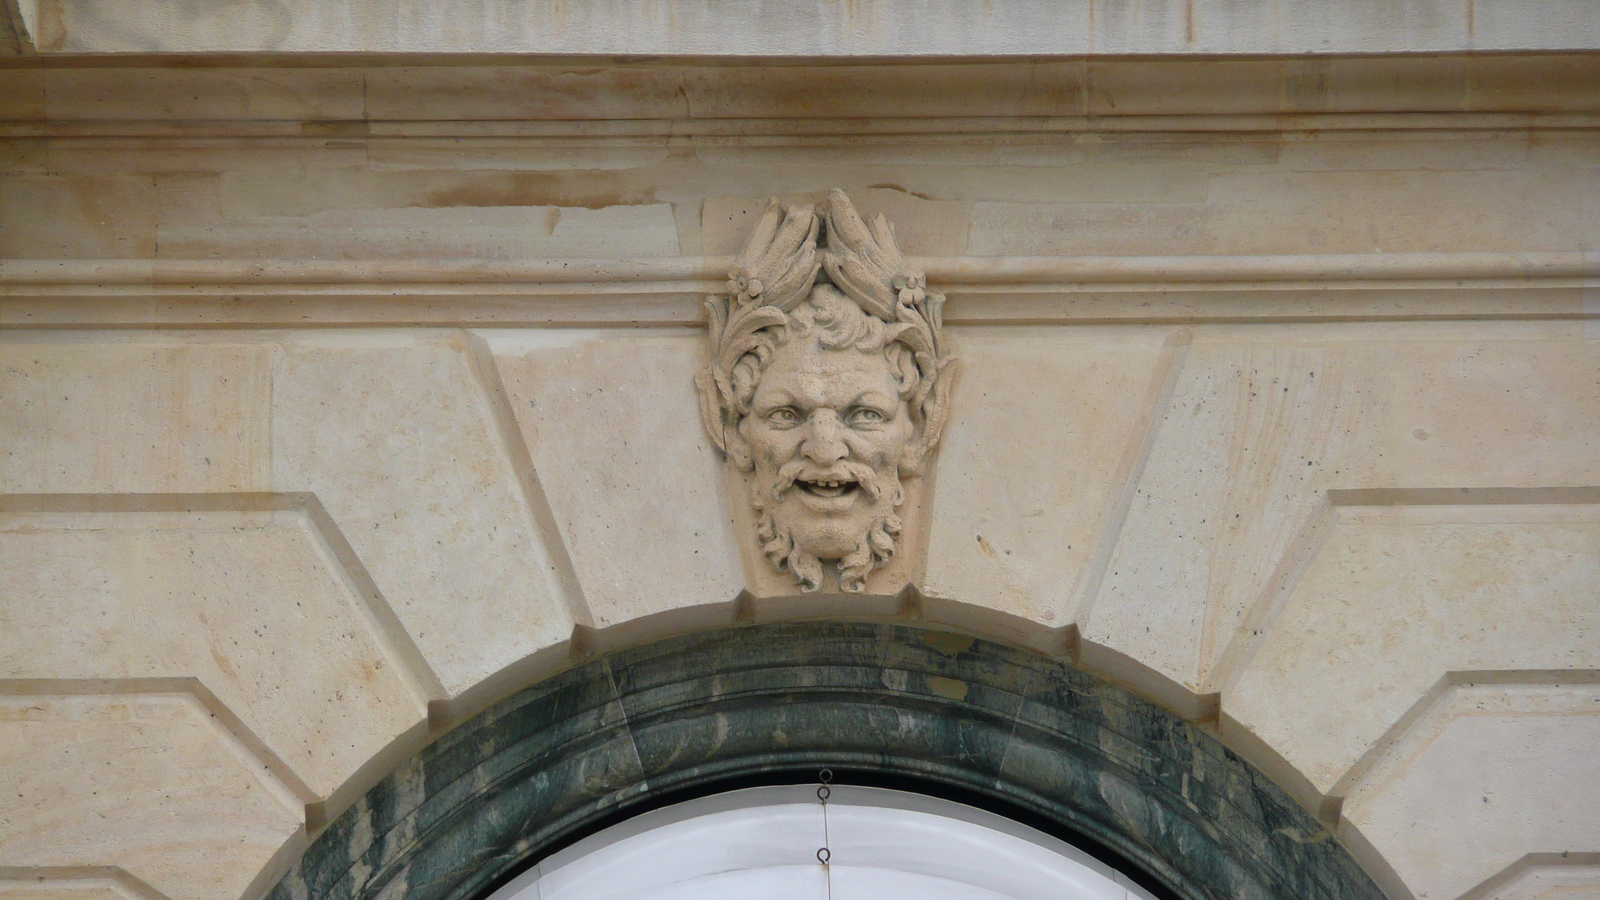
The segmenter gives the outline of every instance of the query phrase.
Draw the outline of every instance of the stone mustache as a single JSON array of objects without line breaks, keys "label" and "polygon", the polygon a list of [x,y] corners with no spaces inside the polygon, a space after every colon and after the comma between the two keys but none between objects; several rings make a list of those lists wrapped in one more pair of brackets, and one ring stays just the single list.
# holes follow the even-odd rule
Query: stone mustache
[{"label": "stone mustache", "polygon": [[834,190],[823,206],[769,203],[731,271],[726,294],[708,297],[712,362],[696,377],[706,429],[728,463],[746,475],[761,554],[781,573],[787,572],[804,591],[820,591],[829,572],[844,592],[863,592],[868,575],[895,554],[902,529],[903,479],[919,473],[938,442],[947,415],[955,365],[942,336],[942,294],[927,292],[923,274],[907,264],[883,215],[866,224],[842,191]]}]

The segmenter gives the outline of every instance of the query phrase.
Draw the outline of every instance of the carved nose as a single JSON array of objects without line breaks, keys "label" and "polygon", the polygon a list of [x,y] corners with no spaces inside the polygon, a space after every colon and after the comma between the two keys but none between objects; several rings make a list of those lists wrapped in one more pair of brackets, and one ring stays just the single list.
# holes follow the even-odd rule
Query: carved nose
[{"label": "carved nose", "polygon": [[836,414],[829,410],[818,410],[807,422],[807,436],[801,448],[802,455],[807,459],[819,465],[828,466],[845,458],[848,454],[848,450],[842,438],[842,427]]}]

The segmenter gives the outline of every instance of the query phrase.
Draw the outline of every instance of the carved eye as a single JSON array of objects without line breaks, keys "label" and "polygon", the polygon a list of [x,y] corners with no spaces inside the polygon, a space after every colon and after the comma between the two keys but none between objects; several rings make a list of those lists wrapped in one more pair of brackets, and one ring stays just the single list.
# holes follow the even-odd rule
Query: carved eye
[{"label": "carved eye", "polygon": [[848,422],[851,426],[867,426],[881,424],[887,421],[887,417],[878,410],[862,407],[857,407],[849,413]]},{"label": "carved eye", "polygon": [[765,418],[769,425],[779,428],[790,428],[799,424],[801,420],[799,413],[792,408],[785,407],[771,411]]}]

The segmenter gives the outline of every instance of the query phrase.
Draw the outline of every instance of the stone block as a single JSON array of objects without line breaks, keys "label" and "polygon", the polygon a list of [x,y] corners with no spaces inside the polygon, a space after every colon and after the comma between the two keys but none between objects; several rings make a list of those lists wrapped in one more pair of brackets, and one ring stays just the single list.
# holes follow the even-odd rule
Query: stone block
[{"label": "stone block", "polygon": [[40,71],[25,69],[7,69],[0,72],[0,117],[7,120],[42,121],[45,117],[45,79]]},{"label": "stone block", "polygon": [[[1558,175],[1536,166],[1511,170],[1420,171],[1413,158],[1402,171],[1294,172],[1259,166],[1224,169],[1208,176],[1203,193],[1169,189],[1161,198],[1105,195],[1061,199],[1042,189],[1031,202],[980,200],[973,208],[968,251],[976,255],[1224,255],[1449,252],[1467,246],[1513,251],[1590,249],[1600,233],[1600,218],[1588,200],[1600,175],[1590,168],[1561,168]],[[1152,189],[1175,174],[1129,162],[1118,176],[1132,182],[1149,175]]]},{"label": "stone block", "polygon": [[1253,332],[1257,340],[1229,346],[1226,329],[1197,331],[1161,423],[1083,636],[1118,649],[1195,690],[1225,684],[1238,653],[1264,631],[1276,588],[1307,563],[1327,501],[1321,492],[1378,485],[1423,488],[1535,487],[1592,484],[1597,435],[1586,424],[1600,417],[1588,375],[1595,367],[1595,346],[1588,341],[1547,339],[1569,331],[1499,329],[1491,341],[1479,326],[1464,326],[1423,339],[1423,331],[1409,331],[1412,341],[1361,341],[1359,328],[1345,331],[1345,340],[1281,345],[1266,332]]},{"label": "stone block", "polygon": [[7,815],[0,818],[0,867],[118,866],[172,900],[212,900],[243,895],[257,874],[283,850],[296,851],[305,841],[298,809],[286,806],[229,743],[205,710],[183,698],[164,695],[111,696],[0,696],[0,788],[6,796]]},{"label": "stone block", "polygon": [[[183,135],[153,135],[126,142],[55,142],[51,144],[49,166],[51,174],[103,176],[122,174],[153,174],[163,203],[168,185],[173,179],[234,171],[276,170],[280,177],[297,168],[344,168],[366,164],[368,156],[365,142],[360,136],[339,138],[300,135],[296,126],[290,134],[263,138],[243,145],[234,137],[205,138]],[[163,215],[162,222],[173,221]]]},{"label": "stone block", "polygon": [[569,637],[573,624],[551,556],[560,552],[544,543],[510,444],[520,436],[503,432],[494,382],[484,380],[488,359],[476,359],[461,332],[367,332],[304,337],[285,346],[274,360],[272,407],[272,483],[277,490],[313,492],[320,498],[448,694],[455,695],[506,667]]},{"label": "stone block", "polygon": [[156,189],[152,177],[135,175],[90,176],[20,175],[0,180],[0,258],[143,258],[155,255],[155,231]]},{"label": "stone block", "polygon": [[171,493],[266,490],[269,465],[268,405],[271,397],[270,347],[253,343],[190,342],[109,335],[71,341],[35,340],[19,333],[0,343],[0,419],[6,422],[7,439],[0,449],[0,493]]},{"label": "stone block", "polygon": [[[1600,792],[1600,714],[1600,686],[1577,684],[1487,685],[1460,688],[1414,726],[1346,802],[1340,830],[1377,850],[1418,898],[1450,898],[1473,895],[1500,898],[1577,898],[1591,896],[1600,883],[1595,866],[1581,863],[1592,855],[1600,817],[1590,799]],[[1488,893],[1472,890],[1525,860],[1535,864]]]},{"label": "stone block", "polygon": [[327,797],[374,755],[425,718],[426,712],[403,667],[371,624],[372,616],[303,511],[241,511],[235,512],[0,512],[0,612],[8,626],[0,631],[0,678],[109,680],[194,677],[274,753],[303,785],[301,804]]},{"label": "stone block", "polygon": [[[908,254],[927,256],[961,255],[966,250],[967,226],[972,204],[961,201],[930,200],[898,190],[883,187],[851,191],[851,200],[863,218],[869,220],[881,214],[894,224],[897,243]],[[707,197],[701,205],[701,254],[708,256],[735,256],[740,253],[768,200],[768,196]],[[827,197],[825,190],[801,195],[786,194],[781,198],[787,203],[824,203]]]},{"label": "stone block", "polygon": [[[1384,738],[1385,733],[1448,672],[1494,670],[1576,670],[1600,668],[1600,535],[1600,509],[1592,504],[1556,505],[1341,507],[1324,541],[1233,689],[1223,694],[1223,709],[1232,719],[1273,747],[1320,791],[1327,792]],[[1508,859],[1460,887],[1464,890],[1512,860]]]},{"label": "stone block", "polygon": [[500,137],[482,136],[468,143],[456,138],[436,138],[402,135],[403,125],[375,124],[372,129],[375,139],[365,149],[365,159],[371,171],[441,170],[530,171],[615,170],[645,168],[665,163],[673,151],[668,147],[669,138],[644,137],[628,140],[598,138],[576,142],[570,138]]},{"label": "stone block", "polygon": [[537,259],[607,257],[657,257],[678,255],[677,233],[670,205],[658,204],[643,206],[618,206],[595,210],[554,206],[500,207],[464,206],[440,209],[382,209],[320,212],[304,216],[259,218],[215,224],[162,224],[158,231],[163,257],[290,258],[294,259],[411,258]]},{"label": "stone block", "polygon": [[[1127,488],[1128,467],[1144,436],[1141,427],[1159,399],[1163,330],[1070,329],[1041,332],[1019,328],[966,328],[952,333],[962,365],[951,419],[940,453],[924,592],[1028,618],[1049,627],[1062,627],[1074,621],[1077,585],[1108,526],[1109,509]],[[999,434],[1016,435],[1014,440],[995,442]]]},{"label": "stone block", "polygon": [[[375,119],[521,120],[547,118],[555,119],[660,118],[682,116],[687,112],[681,77],[675,71],[615,66],[563,67],[387,67],[367,74],[367,113]],[[494,87],[485,91],[485,81]]]},{"label": "stone block", "polygon": [[0,177],[9,177],[21,175],[46,175],[49,168],[46,143],[40,139],[14,138],[0,145]]},{"label": "stone block", "polygon": [[46,881],[32,877],[24,877],[11,881],[0,880],[0,898],[7,900],[148,900],[120,886],[102,879],[54,879]]},{"label": "stone block", "polygon": [[364,115],[363,76],[360,70],[336,67],[308,68],[221,68],[133,67],[118,70],[115,78],[107,79],[93,69],[70,69],[54,75],[47,108],[50,119],[198,121],[245,119],[280,121],[359,119]]},{"label": "stone block", "polygon": [[487,334],[513,410],[579,578],[593,625],[603,628],[648,614],[734,600],[744,583],[730,528],[729,501],[722,491],[721,460],[702,430],[693,378],[704,362],[703,340],[698,334],[671,332],[525,331]]}]

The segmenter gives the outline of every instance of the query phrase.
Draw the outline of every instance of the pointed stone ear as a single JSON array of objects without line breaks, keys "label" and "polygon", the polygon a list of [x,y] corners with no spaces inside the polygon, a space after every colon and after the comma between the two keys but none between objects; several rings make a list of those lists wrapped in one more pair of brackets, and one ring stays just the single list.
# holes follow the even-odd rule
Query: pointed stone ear
[{"label": "pointed stone ear", "polygon": [[902,472],[912,474],[919,473],[924,463],[941,439],[944,426],[949,414],[950,396],[957,369],[955,357],[945,357],[938,362],[936,371],[924,377],[929,381],[919,393],[921,398],[913,400],[917,403],[917,429],[902,454],[899,467]]},{"label": "pointed stone ear", "polygon": [[725,427],[724,434],[725,452],[729,460],[742,471],[747,472],[754,471],[753,456],[748,443],[735,424]]},{"label": "pointed stone ear", "polygon": [[726,394],[719,382],[713,367],[708,367],[695,375],[703,425],[714,446],[743,471],[753,471],[753,461],[748,444],[738,429],[730,408],[726,402]]}]

